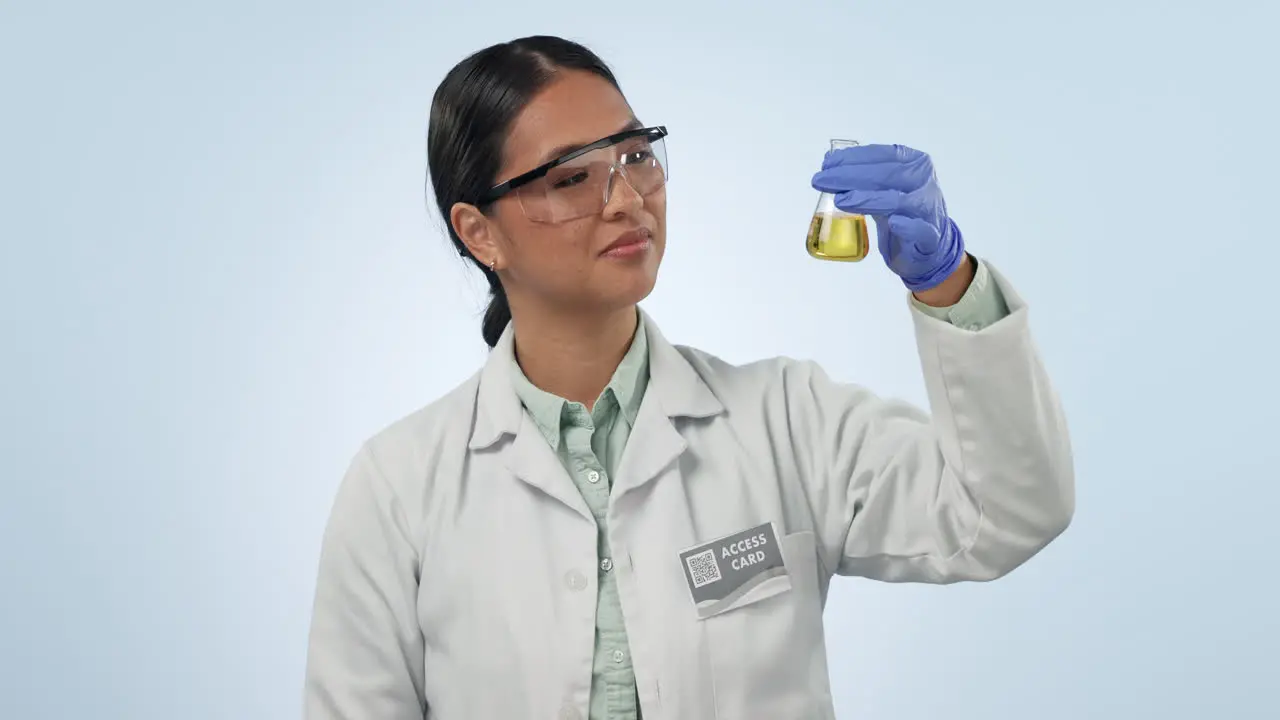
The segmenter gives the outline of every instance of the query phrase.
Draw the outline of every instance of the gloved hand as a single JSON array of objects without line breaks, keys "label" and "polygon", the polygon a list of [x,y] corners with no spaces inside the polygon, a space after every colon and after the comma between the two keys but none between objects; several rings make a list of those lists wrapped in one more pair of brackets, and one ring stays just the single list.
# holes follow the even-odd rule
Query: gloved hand
[{"label": "gloved hand", "polygon": [[909,290],[917,292],[935,287],[953,273],[965,257],[964,241],[959,229],[947,214],[944,200],[937,183],[931,159],[926,153],[900,145],[865,145],[832,150],[825,156],[821,171],[813,176],[812,185],[817,191],[835,194],[835,207],[847,213],[869,215],[875,220],[879,252],[890,269],[901,278]]}]

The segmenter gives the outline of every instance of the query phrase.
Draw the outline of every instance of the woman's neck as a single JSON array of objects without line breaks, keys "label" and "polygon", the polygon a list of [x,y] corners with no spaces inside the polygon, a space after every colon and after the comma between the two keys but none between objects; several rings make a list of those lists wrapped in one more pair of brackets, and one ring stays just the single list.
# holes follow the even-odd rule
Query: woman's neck
[{"label": "woman's neck", "polygon": [[602,315],[568,317],[533,314],[523,314],[513,318],[516,354],[521,369],[534,386],[567,400],[581,403],[590,409],[608,384],[633,340],[638,320],[636,308],[632,306]]}]

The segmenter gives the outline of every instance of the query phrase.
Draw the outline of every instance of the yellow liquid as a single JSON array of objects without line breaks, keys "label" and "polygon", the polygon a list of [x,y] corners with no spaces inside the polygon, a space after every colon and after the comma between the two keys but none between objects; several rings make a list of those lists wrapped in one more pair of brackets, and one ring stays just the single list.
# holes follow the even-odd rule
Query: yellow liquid
[{"label": "yellow liquid", "polygon": [[806,247],[810,255],[817,259],[850,262],[860,261],[867,257],[869,250],[869,234],[866,218],[861,215],[828,215],[820,212],[813,217],[807,236]]}]

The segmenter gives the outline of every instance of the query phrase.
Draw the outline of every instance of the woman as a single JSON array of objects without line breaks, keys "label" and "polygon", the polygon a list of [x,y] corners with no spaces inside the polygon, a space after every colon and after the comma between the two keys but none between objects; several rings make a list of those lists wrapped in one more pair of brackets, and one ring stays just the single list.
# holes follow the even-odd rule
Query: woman
[{"label": "woman", "polygon": [[780,358],[737,367],[697,350],[670,345],[637,305],[653,288],[666,241],[665,129],[641,124],[604,63],[587,49],[556,37],[530,37],[484,49],[453,68],[433,96],[428,143],[430,177],[455,248],[483,272],[493,290],[482,333],[492,352],[483,369],[453,392],[368,440],[343,481],[325,534],[309,651],[305,705],[312,720],[567,718],[809,719],[833,716],[821,614],[831,575],[933,583],[995,579],[1015,569],[1065,529],[1073,513],[1073,473],[1065,424],[1028,332],[1026,307],[1000,275],[965,252],[963,237],[946,213],[928,156],[901,146],[870,146],[830,153],[813,181],[845,210],[878,216],[880,254],[908,288],[932,414],[832,380],[815,364]]}]

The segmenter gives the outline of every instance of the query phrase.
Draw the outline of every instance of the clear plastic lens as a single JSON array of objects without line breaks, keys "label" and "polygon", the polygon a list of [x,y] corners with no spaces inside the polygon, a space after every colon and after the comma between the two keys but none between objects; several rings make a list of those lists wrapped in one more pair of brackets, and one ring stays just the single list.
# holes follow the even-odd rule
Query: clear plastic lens
[{"label": "clear plastic lens", "polygon": [[519,188],[516,192],[525,215],[532,220],[540,222],[562,222],[602,212],[612,192],[624,178],[639,195],[649,195],[665,185],[667,174],[665,146],[661,138],[651,142],[648,138],[633,138],[612,146],[594,150],[550,169],[545,176]]}]

